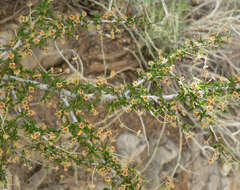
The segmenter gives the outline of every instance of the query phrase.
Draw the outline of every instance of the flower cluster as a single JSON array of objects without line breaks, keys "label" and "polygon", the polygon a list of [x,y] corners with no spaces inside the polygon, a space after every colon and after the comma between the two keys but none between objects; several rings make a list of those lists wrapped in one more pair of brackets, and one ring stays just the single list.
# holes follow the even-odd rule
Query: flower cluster
[{"label": "flower cluster", "polygon": [[[139,110],[148,111],[157,118],[163,118],[172,128],[181,127],[185,132],[187,140],[194,136],[189,125],[185,125],[184,120],[179,117],[185,116],[187,111],[203,125],[209,124],[214,121],[214,107],[224,110],[225,103],[221,102],[221,97],[229,96],[239,99],[239,78],[229,78],[229,81],[201,81],[188,84],[176,73],[174,64],[177,59],[183,59],[186,51],[196,56],[201,49],[193,43],[187,43],[175,50],[172,55],[160,56],[159,59],[148,62],[149,67],[147,72],[138,72],[139,77],[136,81],[116,87],[108,84],[107,78],[98,78],[96,84],[68,82],[43,71],[30,71],[17,64],[22,57],[32,55],[32,48],[43,46],[49,38],[56,39],[65,36],[76,36],[74,29],[78,26],[87,27],[89,23],[86,12],[76,15],[65,16],[61,15],[54,17],[51,8],[51,1],[43,0],[29,16],[19,16],[21,26],[18,31],[18,39],[21,39],[21,45],[17,50],[12,48],[17,42],[8,46],[5,51],[10,50],[0,70],[2,89],[8,95],[12,93],[17,95],[7,99],[1,96],[0,105],[2,128],[0,132],[0,181],[6,180],[6,166],[11,162],[16,162],[21,158],[25,163],[29,163],[30,151],[39,151],[43,161],[47,163],[51,161],[61,164],[66,172],[73,162],[88,167],[96,166],[99,174],[108,185],[122,190],[132,190],[141,188],[140,178],[134,169],[121,165],[118,157],[114,156],[115,147],[110,144],[113,132],[104,128],[98,128],[84,118],[83,112],[87,110],[96,117],[99,113],[97,106],[105,96],[111,96],[111,100],[106,107],[110,112],[122,107],[128,113]],[[39,127],[34,119],[36,115],[31,103],[36,93],[36,88],[46,92],[41,98],[41,102],[56,110],[55,115],[60,127],[54,128],[43,124]],[[123,15],[113,21],[114,14],[110,11],[104,14],[102,18],[96,17],[92,23],[96,25],[98,30],[102,32],[101,21],[108,19],[117,26],[119,18],[131,26],[133,20]],[[168,86],[173,84],[178,85],[177,94],[169,97],[164,95],[160,87],[163,83]],[[199,38],[198,45],[212,47],[221,42],[221,35],[209,41],[203,41]],[[143,83],[151,81],[158,88],[153,92],[147,89]],[[12,120],[5,117],[11,108],[17,112],[18,116]],[[222,145],[218,144],[219,151],[209,162],[215,161],[221,152],[227,154]],[[62,146],[60,138],[71,137],[67,146]],[[169,188],[175,188],[173,181],[169,178],[165,185]],[[77,152],[72,148],[75,143],[80,143],[81,151]],[[51,97],[60,95],[57,105],[51,102]],[[21,138],[26,138],[27,142],[33,142],[23,146],[20,142]],[[22,124],[18,127],[18,118],[24,118]],[[112,73],[110,78],[114,77],[117,73]],[[20,151],[21,157],[15,154]],[[31,18],[36,22],[30,22]]]}]

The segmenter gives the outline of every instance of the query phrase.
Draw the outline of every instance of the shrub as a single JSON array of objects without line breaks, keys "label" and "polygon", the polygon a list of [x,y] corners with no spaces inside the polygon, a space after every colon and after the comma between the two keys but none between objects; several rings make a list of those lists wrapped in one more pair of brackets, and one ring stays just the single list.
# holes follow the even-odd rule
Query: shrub
[{"label": "shrub", "polygon": [[[31,152],[39,152],[42,158],[37,161],[47,168],[53,167],[52,163],[62,164],[66,168],[70,167],[73,163],[90,168],[94,167],[102,177],[105,182],[113,189],[117,188],[124,189],[141,189],[142,183],[142,177],[134,168],[123,166],[114,152],[114,147],[110,147],[112,132],[104,128],[96,128],[93,123],[86,120],[82,112],[83,110],[96,115],[98,114],[96,107],[101,104],[105,104],[106,112],[110,113],[121,108],[128,113],[132,111],[148,111],[157,119],[170,126],[179,128],[190,139],[198,128],[204,128],[209,135],[209,146],[214,153],[213,161],[222,156],[238,160],[236,155],[211,127],[205,127],[213,125],[216,121],[216,115],[228,102],[222,103],[227,99],[239,100],[239,77],[229,76],[227,80],[209,80],[205,78],[189,81],[180,76],[175,69],[175,65],[182,63],[188,54],[200,60],[203,55],[202,48],[218,48],[224,41],[227,34],[221,33],[217,34],[208,40],[188,40],[171,54],[159,55],[156,60],[148,61],[148,67],[146,71],[141,70],[137,73],[138,79],[131,83],[123,84],[117,88],[109,84],[106,78],[101,77],[94,81],[87,80],[80,72],[75,69],[70,61],[58,50],[61,56],[76,75],[86,82],[81,82],[77,80],[70,81],[53,75],[40,69],[36,70],[28,70],[21,65],[21,60],[24,54],[31,54],[32,48],[43,48],[48,39],[54,40],[65,37],[75,37],[77,27],[87,28],[89,24],[95,25],[99,34],[103,32],[100,27],[103,22],[111,22],[113,27],[117,28],[121,23],[129,27],[143,25],[142,18],[118,17],[113,10],[108,12],[109,16],[103,16],[97,15],[92,21],[87,18],[85,12],[79,15],[64,16],[56,13],[51,9],[51,0],[44,0],[27,16],[20,16],[19,20],[21,24],[18,29],[16,39],[1,47],[0,61],[1,91],[0,107],[1,111],[0,152],[0,179],[6,187],[6,168],[10,164],[22,159],[26,165],[37,160],[30,160]],[[39,90],[45,93],[41,97],[41,102],[46,105],[54,96],[58,97],[56,108],[56,117],[61,125],[54,128],[38,124],[34,118],[35,113],[30,104],[34,97],[34,93]],[[176,87],[176,93],[166,95],[163,86],[173,85]],[[62,146],[61,139],[67,134],[71,141],[66,147]],[[81,153],[75,151],[69,144],[78,143],[81,147]],[[184,118],[187,111],[195,119],[193,124]],[[153,83],[151,90],[147,89],[144,83]],[[167,184],[171,186],[171,179]],[[14,113],[18,114],[11,117]]]}]

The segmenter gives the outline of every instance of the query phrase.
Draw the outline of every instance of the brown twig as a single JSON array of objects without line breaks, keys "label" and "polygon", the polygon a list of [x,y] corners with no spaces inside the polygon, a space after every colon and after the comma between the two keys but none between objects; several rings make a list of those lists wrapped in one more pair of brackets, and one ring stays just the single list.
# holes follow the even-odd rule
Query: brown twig
[{"label": "brown twig", "polygon": [[[14,19],[28,6],[26,5],[25,5],[12,15],[8,17],[7,17],[0,21],[0,25],[5,24],[5,23]],[[38,0],[34,0],[33,2],[32,0],[32,6],[36,5],[38,2]]]}]

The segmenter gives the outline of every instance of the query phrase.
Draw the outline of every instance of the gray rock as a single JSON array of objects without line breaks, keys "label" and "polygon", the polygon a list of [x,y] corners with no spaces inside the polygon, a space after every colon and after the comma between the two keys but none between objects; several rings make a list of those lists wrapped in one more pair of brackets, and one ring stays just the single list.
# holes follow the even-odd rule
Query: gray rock
[{"label": "gray rock", "polygon": [[143,152],[146,146],[146,143],[144,142],[144,138],[141,136],[138,137],[138,136],[132,134],[126,133],[120,135],[117,140],[117,147],[121,155],[125,156],[127,158],[133,158],[137,160],[138,161],[140,161],[139,155]]},{"label": "gray rock", "polygon": [[157,163],[158,161],[158,163],[161,168],[164,164],[168,163],[177,157],[178,153],[178,149],[177,147],[170,139],[164,138],[163,140],[167,143],[165,143],[158,148],[156,155],[154,159]]}]

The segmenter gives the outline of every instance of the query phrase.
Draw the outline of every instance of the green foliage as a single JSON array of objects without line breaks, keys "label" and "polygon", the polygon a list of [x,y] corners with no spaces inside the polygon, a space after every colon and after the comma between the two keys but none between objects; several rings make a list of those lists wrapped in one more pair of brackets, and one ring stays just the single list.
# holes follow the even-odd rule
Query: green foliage
[{"label": "green foliage", "polygon": [[[194,129],[180,117],[185,115],[184,108],[193,115],[200,124],[204,121],[210,122],[214,121],[214,115],[208,110],[211,105],[207,99],[214,100],[218,97],[226,96],[239,97],[239,87],[240,80],[232,77],[227,81],[202,81],[198,83],[184,81],[175,71],[175,62],[184,59],[186,50],[196,56],[201,52],[201,48],[205,47],[216,48],[222,41],[222,37],[226,34],[219,34],[210,41],[199,40],[187,42],[178,49],[174,49],[173,53],[149,62],[148,72],[139,72],[139,78],[131,84],[123,85],[117,89],[106,83],[104,78],[99,78],[96,84],[79,82],[70,82],[58,77],[52,77],[51,74],[39,71],[29,71],[20,66],[16,67],[10,63],[20,63],[21,53],[30,52],[32,48],[43,46],[48,38],[55,39],[67,36],[74,36],[76,27],[86,27],[89,23],[85,15],[75,15],[65,18],[61,15],[57,17],[51,9],[51,1],[44,0],[32,11],[32,15],[20,18],[22,23],[18,31],[18,35],[14,43],[21,41],[21,46],[14,50],[10,50],[8,57],[1,63],[0,74],[1,88],[8,96],[1,98],[0,106],[1,110],[0,151],[0,182],[6,182],[6,166],[18,158],[30,165],[29,152],[34,151],[40,152],[43,160],[42,164],[48,168],[50,162],[61,163],[65,167],[69,162],[73,162],[80,166],[90,167],[94,166],[103,179],[112,189],[117,188],[132,190],[141,189],[142,182],[141,178],[133,168],[124,168],[115,156],[109,144],[111,131],[101,128],[94,128],[93,124],[86,120],[80,110],[87,110],[94,113],[94,108],[99,105],[101,100],[111,95],[112,99],[108,104],[109,111],[119,108],[125,109],[127,113],[143,109],[150,112],[158,119],[164,118],[169,125],[177,126],[188,132]],[[40,127],[33,117],[34,113],[29,104],[31,100],[27,99],[37,87],[45,92],[40,101],[46,104],[54,95],[59,97],[56,115],[58,120],[64,120],[63,125],[57,128]],[[83,148],[83,153],[76,153],[72,148],[62,148],[60,140],[66,133]],[[164,91],[161,87],[165,82],[166,77],[172,82],[177,84],[177,94],[169,99],[164,95]],[[186,5],[181,0],[170,6],[179,18],[183,14]],[[174,21],[164,25],[168,31],[177,38],[179,29],[178,23]],[[226,149],[222,141],[211,145],[223,154],[229,153],[235,159],[232,152]],[[23,108],[14,119],[7,118],[9,111],[13,111],[16,106]],[[151,92],[141,83],[149,81],[155,84],[158,90]],[[152,18],[155,22],[163,17],[163,9],[154,12]],[[102,18],[97,16],[92,24],[102,24]],[[19,148],[20,140],[27,140],[28,143]],[[132,25],[133,19],[129,18],[125,20],[127,24]],[[16,92],[16,98],[10,96],[13,90]],[[209,129],[209,136],[214,140],[214,136]],[[24,132],[24,136],[20,136],[20,130]],[[150,6],[154,5],[153,1],[150,1]],[[9,50],[2,48],[2,52]],[[120,22],[118,17],[115,21]]]}]

